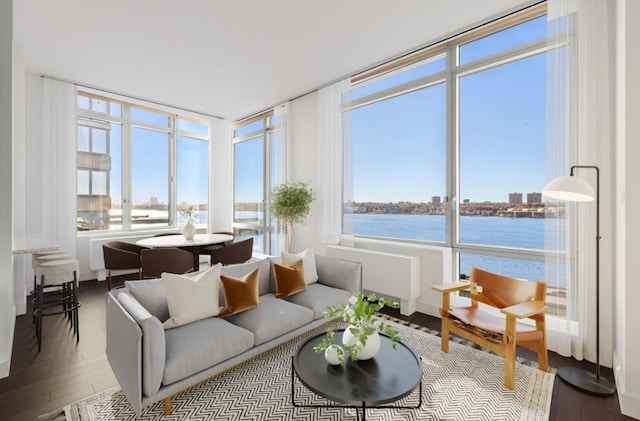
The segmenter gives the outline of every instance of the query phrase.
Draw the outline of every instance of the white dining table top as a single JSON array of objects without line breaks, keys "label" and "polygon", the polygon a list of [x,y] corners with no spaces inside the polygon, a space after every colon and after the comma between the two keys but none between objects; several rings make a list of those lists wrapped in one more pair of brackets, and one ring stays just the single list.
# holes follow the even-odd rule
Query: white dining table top
[{"label": "white dining table top", "polygon": [[153,237],[143,239],[136,242],[137,245],[154,248],[157,247],[180,247],[197,246],[223,243],[232,240],[233,236],[225,234],[196,234],[193,240],[186,240],[182,234],[175,234],[177,235],[172,235]]}]

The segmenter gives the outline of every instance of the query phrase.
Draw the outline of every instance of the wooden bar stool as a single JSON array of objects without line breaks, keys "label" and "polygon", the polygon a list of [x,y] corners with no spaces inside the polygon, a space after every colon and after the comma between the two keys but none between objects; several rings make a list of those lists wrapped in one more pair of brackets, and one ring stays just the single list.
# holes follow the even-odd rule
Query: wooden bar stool
[{"label": "wooden bar stool", "polygon": [[[36,267],[36,308],[34,313],[36,321],[36,335],[38,339],[38,353],[41,349],[42,329],[42,317],[63,314],[68,315],[73,329],[76,336],[76,342],[79,342],[79,325],[78,308],[82,305],[78,300],[77,291],[78,285],[77,278],[77,274],[79,270],[79,264],[77,260],[68,259],[66,260],[55,260],[39,263]],[[56,295],[57,299],[50,299],[44,302],[44,289],[50,287],[58,287],[60,290],[60,294]]]}]

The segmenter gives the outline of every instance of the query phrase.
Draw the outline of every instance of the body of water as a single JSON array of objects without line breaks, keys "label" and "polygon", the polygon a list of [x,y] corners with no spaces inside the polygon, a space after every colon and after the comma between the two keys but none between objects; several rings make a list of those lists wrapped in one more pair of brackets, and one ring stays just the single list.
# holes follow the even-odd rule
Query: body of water
[{"label": "body of water", "polygon": [[[561,232],[564,226],[564,219],[523,218],[460,216],[460,243],[540,250],[545,248],[545,230],[548,236],[553,230],[547,230],[546,224],[550,223],[557,224]],[[399,239],[407,239],[429,241],[444,243],[446,239],[446,217],[442,215],[373,214],[353,214],[346,217],[345,226],[352,228],[354,234]],[[563,281],[553,282],[545,278],[545,262],[541,261],[466,253],[461,253],[460,258],[460,270],[462,274],[469,274],[471,266],[476,266],[482,269],[512,277],[533,280],[544,280],[551,284],[565,285]],[[235,211],[236,220],[256,221],[260,213],[252,211]],[[345,231],[350,232],[348,227]]]},{"label": "body of water", "polygon": [[[541,250],[545,249],[545,226],[549,221],[542,218],[517,218],[460,216],[460,243],[508,247]],[[442,242],[446,242],[446,217],[442,215],[371,214],[355,214],[350,216],[354,234]],[[545,280],[545,262],[541,261],[464,253],[460,257],[460,270],[462,274],[468,274],[472,266],[508,276],[533,280]],[[551,221],[562,229],[564,225],[564,219],[554,219]]]}]

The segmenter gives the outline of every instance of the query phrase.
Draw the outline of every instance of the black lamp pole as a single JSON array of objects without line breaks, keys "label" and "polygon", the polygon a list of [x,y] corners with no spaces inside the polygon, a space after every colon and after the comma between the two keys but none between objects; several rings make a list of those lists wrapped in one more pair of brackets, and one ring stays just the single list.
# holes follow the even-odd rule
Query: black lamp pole
[{"label": "black lamp pole", "polygon": [[611,395],[616,391],[615,386],[605,379],[600,377],[600,358],[599,360],[600,348],[599,331],[600,327],[599,316],[599,301],[600,253],[599,248],[600,238],[600,192],[599,169],[597,166],[575,165],[571,167],[570,176],[574,176],[574,169],[594,169],[596,172],[596,373],[594,374],[583,369],[572,367],[565,367],[559,368],[557,373],[560,378],[571,385],[575,387],[591,394],[603,396]]}]

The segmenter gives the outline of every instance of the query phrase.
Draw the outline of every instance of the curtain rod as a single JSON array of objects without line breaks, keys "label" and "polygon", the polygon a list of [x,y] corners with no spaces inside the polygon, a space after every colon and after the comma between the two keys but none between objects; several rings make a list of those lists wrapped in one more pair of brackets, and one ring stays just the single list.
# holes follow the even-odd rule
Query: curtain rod
[{"label": "curtain rod", "polygon": [[143,101],[160,106],[172,108],[204,116],[221,120],[225,120],[225,118],[203,112],[185,108],[156,101],[119,92],[102,88],[73,81],[54,76],[41,74],[41,78],[45,78],[71,84],[78,87],[97,90],[109,94],[117,95],[139,101]]}]

